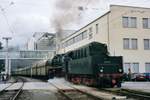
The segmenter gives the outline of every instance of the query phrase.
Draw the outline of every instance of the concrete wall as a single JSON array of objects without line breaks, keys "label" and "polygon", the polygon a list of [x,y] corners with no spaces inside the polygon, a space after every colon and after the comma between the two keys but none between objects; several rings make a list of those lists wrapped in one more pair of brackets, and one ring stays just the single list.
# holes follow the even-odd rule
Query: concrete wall
[{"label": "concrete wall", "polygon": [[[145,64],[146,62],[150,62],[150,51],[148,50],[144,50],[144,40],[142,39],[150,39],[150,29],[143,29],[142,18],[150,18],[150,9],[138,8],[133,7],[119,6],[111,6],[110,10],[111,10],[109,22],[110,28],[109,27],[110,33],[110,54],[113,55],[120,55],[124,57],[124,63],[135,63],[133,62],[139,63],[139,71],[141,72],[145,72]],[[123,28],[122,23],[122,16],[133,17],[137,17],[137,28]],[[134,50],[130,49],[126,50],[127,49],[123,49],[123,38],[137,38],[138,40],[138,48]]]}]

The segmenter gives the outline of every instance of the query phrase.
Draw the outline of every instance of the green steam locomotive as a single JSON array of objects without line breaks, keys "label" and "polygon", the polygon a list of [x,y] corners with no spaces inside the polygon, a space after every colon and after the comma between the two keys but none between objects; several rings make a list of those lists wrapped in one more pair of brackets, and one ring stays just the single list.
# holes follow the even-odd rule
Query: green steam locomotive
[{"label": "green steam locomotive", "polygon": [[114,87],[116,84],[119,88],[121,86],[121,82],[123,74],[123,67],[122,60],[123,60],[121,56],[109,56],[108,49],[107,51],[107,46],[104,44],[96,42],[92,42],[82,47],[72,51],[70,51],[64,54],[58,54],[55,56],[54,56],[52,60],[49,60],[41,62],[38,63],[33,66],[26,68],[20,69],[16,71],[13,72],[15,76],[16,75],[20,75],[31,76],[31,68],[32,70],[32,76],[45,78],[44,77],[48,78],[48,77],[52,78],[55,76],[65,76],[65,77],[67,80],[76,84],[83,84],[91,86],[106,87]]},{"label": "green steam locomotive", "polygon": [[119,88],[121,85],[121,80],[123,73],[123,68],[122,57],[120,56],[109,56],[108,49],[107,51],[107,46],[104,44],[103,44],[96,42],[92,42],[92,43],[73,51],[67,53],[64,62],[65,60],[65,71],[67,79],[72,82],[78,84],[83,84],[93,86],[94,85],[101,87],[114,87],[116,84]]}]

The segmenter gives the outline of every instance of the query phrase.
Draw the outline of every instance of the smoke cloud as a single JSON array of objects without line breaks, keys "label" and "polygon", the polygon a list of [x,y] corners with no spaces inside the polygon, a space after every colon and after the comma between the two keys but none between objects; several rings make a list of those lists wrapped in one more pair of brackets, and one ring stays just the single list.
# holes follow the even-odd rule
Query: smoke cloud
[{"label": "smoke cloud", "polygon": [[[61,31],[67,27],[71,24],[74,23],[82,24],[82,19],[85,17],[84,14],[88,9],[88,7],[94,6],[99,0],[56,0],[54,4],[54,8],[55,8],[53,13],[53,17],[51,21],[54,28],[57,33],[61,33]],[[61,34],[57,34],[59,35]]]},{"label": "smoke cloud", "polygon": [[80,21],[82,18],[82,16],[80,16],[83,10],[81,5],[82,1],[83,0],[56,0],[55,5],[55,7],[54,8],[58,11],[54,12],[53,16],[54,14],[54,19],[53,17],[52,22],[56,31],[59,32],[67,25],[70,23],[76,22],[80,22]]}]

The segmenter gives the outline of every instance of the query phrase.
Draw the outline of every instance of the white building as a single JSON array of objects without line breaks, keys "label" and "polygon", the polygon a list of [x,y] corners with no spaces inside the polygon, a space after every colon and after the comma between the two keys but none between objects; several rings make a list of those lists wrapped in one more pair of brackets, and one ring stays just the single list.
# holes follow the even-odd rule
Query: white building
[{"label": "white building", "polygon": [[133,73],[146,72],[150,72],[150,8],[134,7],[129,6],[111,5],[110,7],[110,11],[101,16],[87,25],[70,35],[66,38],[62,40],[61,44],[61,48],[58,53],[64,53],[69,51],[80,47],[90,42],[95,41],[107,44],[111,56],[123,56],[124,62],[124,72],[128,72],[129,67]]},{"label": "white building", "polygon": [[34,37],[31,37],[27,44],[28,51],[29,50],[55,50],[56,42],[55,38],[55,34],[44,32],[37,32],[32,36]]},{"label": "white building", "polygon": [[37,32],[35,33],[34,33],[32,37],[27,41],[27,50],[35,50],[36,48],[36,41],[41,37],[43,33],[41,32]]},{"label": "white building", "polygon": [[56,37],[55,39],[55,34],[45,33],[36,41],[36,48],[34,49],[39,50],[55,50],[56,46],[56,39],[55,41]]}]

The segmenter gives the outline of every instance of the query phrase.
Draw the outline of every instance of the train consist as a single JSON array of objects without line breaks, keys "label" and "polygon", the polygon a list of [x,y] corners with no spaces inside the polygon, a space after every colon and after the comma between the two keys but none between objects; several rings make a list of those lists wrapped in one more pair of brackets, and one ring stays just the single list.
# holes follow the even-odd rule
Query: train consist
[{"label": "train consist", "polygon": [[123,73],[123,69],[122,58],[121,56],[109,56],[108,50],[107,49],[107,45],[96,42],[92,42],[82,47],[72,51],[70,51],[64,54],[59,54],[55,56],[54,57],[52,60],[42,61],[44,62],[39,62],[33,66],[28,68],[20,69],[13,72],[14,75],[22,75],[31,76],[31,73],[33,77],[40,77],[47,78],[55,76],[65,76],[65,77],[67,80],[77,84],[83,84],[91,86],[108,87],[114,87],[116,84],[119,88],[121,86],[121,82]]},{"label": "train consist", "polygon": [[52,60],[48,59],[49,60],[43,60],[36,63],[32,66],[27,67],[23,68],[17,69],[11,73],[13,74],[11,75],[17,76],[15,75],[25,76],[37,78],[46,80],[44,79],[48,79],[51,78],[55,75],[56,76],[62,76],[63,71],[61,70],[63,70],[62,65],[63,64],[61,59],[62,57],[62,55],[57,55],[55,56],[54,56]]}]

